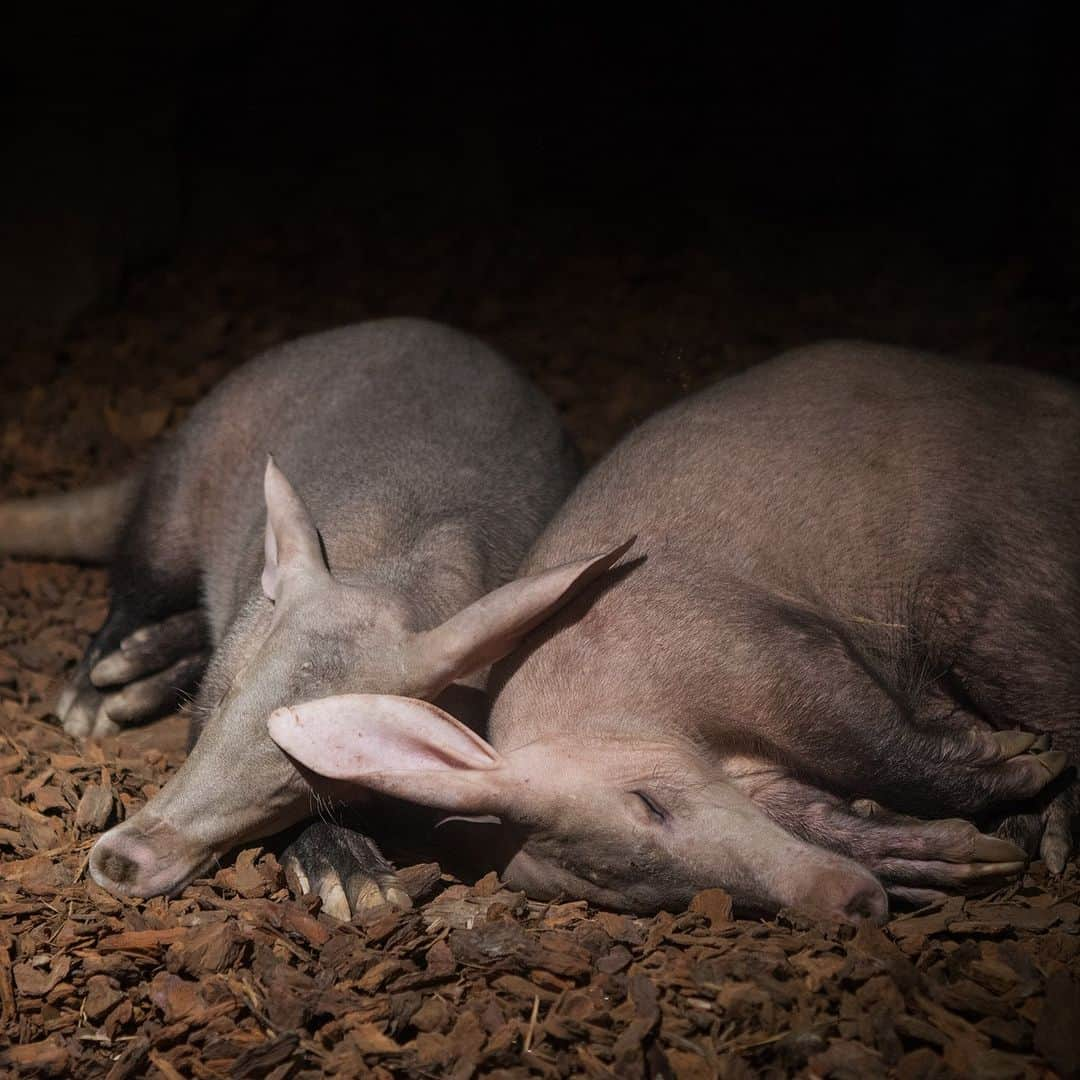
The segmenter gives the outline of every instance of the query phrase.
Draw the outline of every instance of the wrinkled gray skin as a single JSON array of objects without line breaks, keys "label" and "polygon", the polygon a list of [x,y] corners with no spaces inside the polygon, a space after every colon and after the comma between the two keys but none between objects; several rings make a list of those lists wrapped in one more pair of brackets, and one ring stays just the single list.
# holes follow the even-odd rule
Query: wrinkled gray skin
[{"label": "wrinkled gray skin", "polygon": [[[111,614],[59,705],[67,730],[97,736],[172,704],[170,689],[201,674],[207,651],[213,651],[194,707],[203,729],[186,763],[146,807],[104,835],[92,850],[89,867],[95,881],[114,892],[144,896],[174,891],[233,846],[277,831],[312,814],[312,790],[266,733],[267,717],[280,705],[329,694],[372,690],[434,697],[448,685],[451,657],[458,677],[486,665],[484,657],[465,656],[451,635],[427,634],[508,578],[576,478],[576,463],[552,408],[540,392],[489,349],[463,333],[418,320],[385,320],[310,336],[267,352],[226,379],[151,458],[136,494],[122,484],[71,500],[71,517],[97,509],[90,537],[106,536],[100,514],[130,507],[113,562]],[[23,504],[7,531],[33,532],[33,508]],[[61,508],[53,502],[42,511],[54,521]]]},{"label": "wrinkled gray skin", "polygon": [[457,755],[451,762],[430,749],[455,728],[448,716],[427,747],[396,745],[393,730],[433,731],[433,707],[396,698],[344,697],[279,711],[271,719],[271,735],[294,757],[334,780],[425,802],[456,815],[497,815],[483,842],[504,847],[505,877],[538,898],[564,894],[637,911],[679,907],[704,886],[722,886],[748,907],[799,906],[838,918],[882,917],[886,897],[868,869],[895,895],[919,901],[1006,878],[1021,869],[1026,853],[1009,840],[982,834],[967,818],[1037,796],[1002,831],[1039,847],[1050,866],[1060,870],[1069,852],[1080,726],[1080,394],[1062,382],[1005,367],[968,367],[897,349],[841,342],[793,352],[678,403],[639,427],[586,477],[525,559],[526,575],[636,533],[629,560],[566,608],[495,673],[489,744],[476,746],[459,730]]}]

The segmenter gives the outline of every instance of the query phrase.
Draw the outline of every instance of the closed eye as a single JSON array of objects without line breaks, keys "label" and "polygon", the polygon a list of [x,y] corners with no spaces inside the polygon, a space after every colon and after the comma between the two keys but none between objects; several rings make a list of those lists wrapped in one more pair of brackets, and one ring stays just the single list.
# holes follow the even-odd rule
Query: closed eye
[{"label": "closed eye", "polygon": [[644,805],[647,809],[649,813],[657,822],[662,823],[667,821],[668,815],[666,811],[651,797],[643,791],[637,790],[633,792]]}]

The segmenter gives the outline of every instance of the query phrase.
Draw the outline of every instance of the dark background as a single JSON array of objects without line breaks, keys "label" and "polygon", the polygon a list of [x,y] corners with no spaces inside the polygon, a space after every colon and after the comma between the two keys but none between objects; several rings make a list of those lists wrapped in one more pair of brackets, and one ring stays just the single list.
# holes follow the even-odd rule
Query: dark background
[{"label": "dark background", "polygon": [[498,15],[365,5],[233,3],[118,4],[14,13],[0,37],[0,71],[6,156],[0,188],[0,328],[8,424],[44,424],[59,441],[54,455],[40,459],[6,435],[5,472],[23,487],[71,477],[73,453],[91,471],[104,469],[172,421],[225,370],[267,344],[315,328],[383,314],[424,314],[476,330],[526,365],[558,399],[588,453],[596,453],[631,422],[713,373],[740,368],[785,345],[836,335],[876,338],[1075,373],[1080,370],[1076,288],[1080,273],[1080,178],[1072,40],[1052,8],[1021,1],[845,7],[766,5],[694,16],[658,7],[642,18],[505,7]]}]

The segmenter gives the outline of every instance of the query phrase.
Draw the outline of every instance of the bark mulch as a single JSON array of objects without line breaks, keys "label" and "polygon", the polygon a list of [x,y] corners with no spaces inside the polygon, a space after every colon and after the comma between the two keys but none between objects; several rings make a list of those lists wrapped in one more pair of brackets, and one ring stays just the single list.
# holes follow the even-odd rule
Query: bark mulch
[{"label": "bark mulch", "polygon": [[[0,745],[0,1071],[58,1076],[163,1077],[453,1076],[730,1077],[800,1073],[819,1077],[925,1076],[1033,1077],[1078,1074],[1080,1054],[1080,873],[1074,863],[1063,880],[1048,883],[1037,868],[1022,884],[988,899],[953,899],[935,908],[899,916],[882,929],[819,926],[789,915],[767,922],[732,919],[729,899],[719,890],[699,894],[687,912],[645,919],[592,910],[583,903],[538,904],[502,887],[493,874],[471,885],[455,883],[429,863],[402,871],[418,905],[408,914],[385,908],[346,925],[290,897],[275,855],[253,847],[173,900],[119,901],[86,879],[86,856],[96,835],[157,791],[182,753],[129,741],[80,748],[44,720],[38,694],[49,672],[30,669],[18,645],[7,645],[17,666],[5,667],[1,687],[7,724]],[[66,569],[28,566],[5,570],[3,603],[48,596],[71,579]]]}]

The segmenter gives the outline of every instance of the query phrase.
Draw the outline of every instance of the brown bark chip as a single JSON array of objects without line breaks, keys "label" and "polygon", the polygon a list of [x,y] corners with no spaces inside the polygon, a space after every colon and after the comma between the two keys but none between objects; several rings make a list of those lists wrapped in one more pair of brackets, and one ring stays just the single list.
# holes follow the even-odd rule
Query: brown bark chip
[{"label": "brown bark chip", "polygon": [[[446,880],[434,863],[404,868],[401,877],[419,901],[413,911],[379,910],[346,924],[318,915],[318,903],[289,900],[276,858],[255,848],[171,900],[119,901],[79,874],[98,816],[87,816],[92,787],[137,806],[139,790],[180,759],[126,755],[122,741],[93,763],[68,752],[60,732],[30,721],[0,742],[10,762],[0,780],[0,819],[20,826],[0,865],[0,1074],[61,1076],[312,1077],[324,1076],[687,1077],[1036,1077],[1077,1075],[1080,877],[1074,864],[1050,891],[1038,874],[994,899],[953,899],[928,911],[898,917],[884,927],[822,927],[793,917],[770,922],[739,920],[720,889],[699,893],[685,913],[642,918],[591,910],[584,903],[532,903],[488,874],[473,887]],[[41,852],[22,828],[27,810],[57,824],[55,848]],[[27,802],[68,785],[78,794],[56,810],[34,811]]]},{"label": "brown bark chip", "polygon": [[99,832],[103,830],[112,814],[113,804],[113,795],[111,785],[107,786],[90,783],[85,788],[76,810],[75,825],[78,830],[85,832]]},{"label": "brown bark chip", "polygon": [[94,1022],[100,1021],[116,1005],[125,997],[118,987],[116,980],[104,975],[93,975],[87,980],[86,993],[81,1006],[82,1013],[89,1021]]},{"label": "brown bark chip", "polygon": [[15,1072],[32,1075],[59,1076],[67,1075],[71,1060],[71,1052],[61,1039],[55,1036],[46,1040],[16,1045],[0,1051],[0,1065],[6,1066]]},{"label": "brown bark chip", "polygon": [[733,912],[733,904],[731,896],[722,889],[709,889],[699,893],[691,900],[688,911],[704,914],[710,926],[725,925],[731,921]]},{"label": "brown bark chip", "polygon": [[1080,980],[1066,971],[1058,970],[1046,981],[1046,998],[1035,1031],[1034,1042],[1035,1048],[1062,1076],[1071,1078],[1080,1076]]}]

